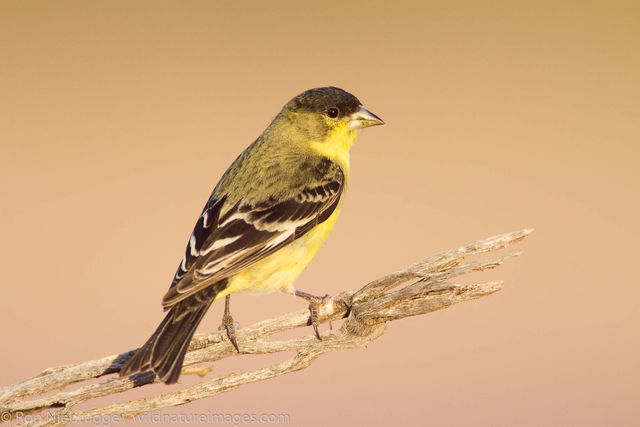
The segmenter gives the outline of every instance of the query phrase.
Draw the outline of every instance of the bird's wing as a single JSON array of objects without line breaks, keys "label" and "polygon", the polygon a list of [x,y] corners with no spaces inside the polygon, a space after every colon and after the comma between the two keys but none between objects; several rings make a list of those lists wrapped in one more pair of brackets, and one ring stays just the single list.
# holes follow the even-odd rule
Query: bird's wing
[{"label": "bird's wing", "polygon": [[177,271],[170,289],[163,298],[163,305],[166,309],[212,284],[229,277],[248,267],[302,236],[316,225],[325,221],[333,212],[337,206],[344,187],[344,173],[335,163],[324,175],[311,184],[302,185],[294,196],[283,201],[274,202],[267,196],[265,201],[251,204],[241,201],[220,216],[220,211],[225,202],[225,198],[216,199],[212,196],[198,220],[187,246],[185,255]]}]

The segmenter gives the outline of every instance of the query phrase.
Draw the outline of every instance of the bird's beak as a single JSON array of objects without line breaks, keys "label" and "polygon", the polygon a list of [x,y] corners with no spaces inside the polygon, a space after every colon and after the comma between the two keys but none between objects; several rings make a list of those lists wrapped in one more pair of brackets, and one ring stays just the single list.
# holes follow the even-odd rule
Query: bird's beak
[{"label": "bird's beak", "polygon": [[377,125],[383,125],[384,121],[361,105],[360,105],[358,110],[350,116],[349,125],[349,130],[355,130]]}]

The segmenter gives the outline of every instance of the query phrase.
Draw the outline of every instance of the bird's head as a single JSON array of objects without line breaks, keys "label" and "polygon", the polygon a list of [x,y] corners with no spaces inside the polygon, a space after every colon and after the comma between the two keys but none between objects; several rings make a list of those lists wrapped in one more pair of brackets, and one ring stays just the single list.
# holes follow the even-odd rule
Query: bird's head
[{"label": "bird's head", "polygon": [[285,105],[276,120],[286,122],[285,129],[299,140],[311,145],[318,151],[330,158],[340,157],[344,154],[348,156],[348,151],[355,140],[358,130],[372,126],[385,124],[380,118],[365,108],[355,96],[341,89],[334,87],[322,87],[308,90],[295,97]]}]

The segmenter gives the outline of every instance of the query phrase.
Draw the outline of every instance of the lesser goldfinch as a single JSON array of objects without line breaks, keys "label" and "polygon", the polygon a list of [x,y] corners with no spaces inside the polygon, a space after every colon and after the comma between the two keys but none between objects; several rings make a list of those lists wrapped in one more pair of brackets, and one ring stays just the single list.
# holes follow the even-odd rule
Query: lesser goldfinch
[{"label": "lesser goldfinch", "polygon": [[120,376],[127,376],[137,372],[153,370],[159,379],[168,384],[177,382],[188,346],[197,326],[212,303],[226,296],[223,323],[232,342],[238,350],[233,331],[234,322],[229,312],[229,294],[240,291],[267,292],[278,290],[298,295],[311,301],[311,322],[317,334],[317,304],[320,298],[295,289],[293,283],[321,247],[337,220],[349,178],[349,151],[360,129],[384,123],[380,118],[362,106],[355,96],[335,86],[307,90],[287,103],[262,134],[233,162],[214,189],[198,219],[172,283],[162,302],[164,309],[170,311],[150,338],[121,369]]}]

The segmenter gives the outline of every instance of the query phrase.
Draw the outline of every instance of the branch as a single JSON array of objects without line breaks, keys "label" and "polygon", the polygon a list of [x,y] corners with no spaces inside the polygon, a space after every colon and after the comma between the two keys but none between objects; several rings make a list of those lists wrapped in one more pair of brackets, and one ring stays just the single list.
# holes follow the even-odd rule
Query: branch
[{"label": "branch", "polygon": [[[532,233],[532,228],[492,237],[434,255],[403,269],[380,278],[355,291],[345,291],[325,301],[320,310],[320,322],[345,319],[339,330],[331,330],[322,334],[322,341],[310,336],[282,341],[265,341],[264,339],[277,333],[309,325],[309,311],[293,312],[240,329],[236,333],[242,354],[261,354],[295,351],[295,355],[279,363],[249,372],[230,373],[172,392],[83,411],[73,411],[74,406],[82,402],[158,382],[152,372],[139,373],[127,378],[110,378],[100,382],[82,386],[72,391],[55,393],[44,397],[39,396],[72,384],[117,373],[135,350],[90,361],[47,369],[28,380],[0,389],[0,412],[3,421],[46,410],[55,410],[43,416],[30,418],[32,426],[52,426],[93,419],[97,416],[115,415],[128,417],[162,408],[179,405],[232,390],[242,385],[267,379],[306,368],[322,354],[333,351],[364,346],[384,333],[387,322],[439,310],[457,303],[489,295],[501,289],[502,281],[463,285],[451,282],[454,277],[499,266],[509,258],[520,254],[516,253],[483,261],[465,262],[465,257],[504,248]],[[191,343],[184,363],[183,374],[194,373],[203,376],[211,370],[210,366],[200,364],[239,355],[221,332],[195,335]]]}]

